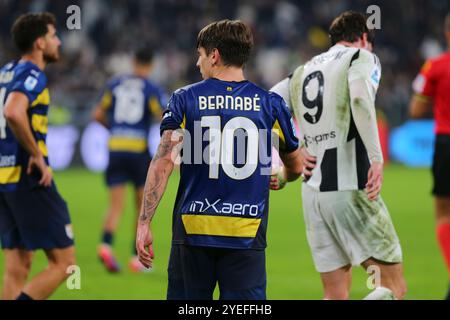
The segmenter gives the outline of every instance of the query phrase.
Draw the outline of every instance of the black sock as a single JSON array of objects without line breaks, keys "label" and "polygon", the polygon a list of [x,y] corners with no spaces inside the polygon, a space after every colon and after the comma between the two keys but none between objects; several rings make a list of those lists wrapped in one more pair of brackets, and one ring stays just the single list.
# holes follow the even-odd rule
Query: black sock
[{"label": "black sock", "polygon": [[34,299],[30,297],[30,296],[23,292],[21,292],[19,296],[15,299],[18,300],[32,300]]},{"label": "black sock", "polygon": [[113,233],[112,233],[108,231],[104,231],[103,234],[102,239],[102,243],[106,244],[111,246],[113,243],[113,237],[114,239]]}]

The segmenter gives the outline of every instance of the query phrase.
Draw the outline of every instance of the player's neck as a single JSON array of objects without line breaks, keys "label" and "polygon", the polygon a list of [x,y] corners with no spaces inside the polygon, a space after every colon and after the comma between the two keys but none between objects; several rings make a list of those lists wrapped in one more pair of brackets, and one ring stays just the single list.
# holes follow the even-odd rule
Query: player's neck
[{"label": "player's neck", "polygon": [[134,66],[133,71],[134,75],[135,75],[142,78],[148,78],[150,74],[151,69],[147,67],[142,66]]},{"label": "player's neck", "polygon": [[212,77],[223,81],[233,81],[238,82],[246,80],[244,76],[243,70],[242,68],[234,67],[226,67],[222,66],[224,67],[219,67],[213,72]]},{"label": "player's neck", "polygon": [[346,47],[359,47],[358,42],[354,42],[354,43],[346,41],[340,41],[335,44],[337,45],[342,45]]},{"label": "player's neck", "polygon": [[29,61],[36,65],[39,69],[44,70],[47,64],[44,59],[42,53],[36,52],[31,52],[33,53],[26,54],[21,57],[21,61]]}]

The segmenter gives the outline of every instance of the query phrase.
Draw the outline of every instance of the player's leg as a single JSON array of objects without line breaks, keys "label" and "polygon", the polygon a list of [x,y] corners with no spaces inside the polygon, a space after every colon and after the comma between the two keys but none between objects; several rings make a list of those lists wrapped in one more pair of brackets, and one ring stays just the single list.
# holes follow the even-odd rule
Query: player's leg
[{"label": "player's leg", "polygon": [[217,277],[215,267],[215,248],[198,247],[183,245],[172,245],[168,268],[168,281],[167,300],[212,300]]},{"label": "player's leg", "polygon": [[[436,230],[438,242],[445,260],[448,272],[449,280],[450,278],[450,198],[444,197],[435,197],[436,226]],[[447,293],[446,300],[450,300],[450,285]]]},{"label": "player's leg", "polygon": [[2,236],[2,244],[7,246],[23,248],[28,251],[34,251],[40,249],[44,249],[47,255],[50,266],[33,278],[26,284],[18,298],[22,300],[27,299],[43,299],[48,297],[68,275],[66,272],[69,265],[75,264],[74,244],[70,218],[67,206],[65,202],[59,194],[54,185],[50,187],[37,187],[31,190],[23,190],[7,194],[7,202],[13,213],[17,224],[17,234],[21,237],[16,239],[16,245],[12,244],[8,245],[8,241],[4,241],[5,235]]},{"label": "player's leg", "polygon": [[111,272],[116,272],[120,271],[120,267],[114,255],[112,248],[114,240],[114,236],[118,226],[124,208],[126,192],[126,184],[118,184],[120,185],[115,185],[109,188],[109,206],[104,220],[102,236],[102,241],[98,249],[98,255],[107,270]]},{"label": "player's leg", "polygon": [[[329,227],[333,229],[337,240],[340,244],[342,249],[348,256],[352,265],[362,265],[367,268],[371,263],[380,268],[382,280],[380,289],[376,289],[373,295],[366,298],[379,298],[379,292],[391,290],[396,298],[402,299],[406,291],[406,285],[403,277],[402,266],[402,252],[398,237],[387,209],[380,196],[376,201],[369,201],[363,189],[353,191],[343,191],[335,193],[322,193],[320,202],[322,212],[326,212],[325,216]],[[386,299],[386,296],[380,298]]]},{"label": "player's leg", "polygon": [[328,215],[333,215],[327,210],[323,210],[325,203],[334,203],[333,208],[338,211],[342,210],[341,195],[337,192],[326,192],[327,199],[319,203],[321,194],[304,183],[302,187],[302,196],[304,216],[306,228],[307,239],[310,247],[316,270],[320,273],[324,291],[324,299],[339,300],[348,298],[351,282],[351,261],[344,249],[337,236],[340,231],[335,229],[335,225],[327,223]]},{"label": "player's leg", "polygon": [[[439,245],[446,262],[449,278],[450,280],[450,140],[449,136],[443,135],[437,135],[435,143],[435,148],[432,171],[434,183],[433,192],[435,205],[436,223],[436,233]],[[446,299],[450,300],[450,285],[449,288]]]},{"label": "player's leg", "polygon": [[102,242],[103,244],[112,245],[114,240],[113,238],[118,226],[122,214],[124,209],[126,192],[126,184],[121,184],[119,185],[115,185],[109,188],[109,206],[106,213],[104,222],[103,227],[103,235]]},{"label": "player's leg", "polygon": [[320,273],[324,291],[324,300],[346,300],[349,298],[349,294],[351,286],[351,265],[347,265],[336,270],[329,272]]},{"label": "player's leg", "polygon": [[216,267],[220,293],[219,300],[266,300],[266,275],[265,250],[220,249],[218,248],[217,253]]},{"label": "player's leg", "polygon": [[31,267],[32,262],[33,252],[18,248],[13,249],[4,249],[4,266],[3,287],[2,300],[13,300],[17,298],[23,289],[26,283]]},{"label": "player's leg", "polygon": [[32,256],[32,251],[23,250],[24,245],[19,232],[17,219],[14,214],[13,208],[8,204],[10,195],[0,193],[0,239],[4,255],[4,267],[2,299],[16,299],[20,293],[24,286],[31,266]]},{"label": "player's leg", "polygon": [[366,300],[390,300],[397,299],[402,300],[407,292],[406,282],[403,275],[403,267],[401,263],[396,263],[392,264],[388,263],[384,263],[375,259],[371,258],[361,263],[366,271],[370,266],[370,272],[380,273],[374,276],[379,276],[379,286],[373,290],[370,294],[365,297]]},{"label": "player's leg", "polygon": [[69,275],[68,268],[76,263],[75,258],[75,250],[74,246],[62,249],[57,249],[45,250],[48,261],[48,265],[46,269],[35,276],[24,288],[22,292],[32,299],[37,300],[47,299]]}]

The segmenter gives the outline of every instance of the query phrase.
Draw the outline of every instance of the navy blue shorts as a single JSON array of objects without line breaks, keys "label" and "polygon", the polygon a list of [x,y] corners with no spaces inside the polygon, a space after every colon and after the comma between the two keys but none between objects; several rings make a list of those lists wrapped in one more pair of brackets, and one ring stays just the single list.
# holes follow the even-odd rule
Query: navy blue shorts
[{"label": "navy blue shorts", "polygon": [[168,269],[168,284],[167,299],[172,300],[211,300],[217,283],[220,291],[220,300],[266,300],[266,284],[265,251],[249,249],[233,249],[202,247],[182,245],[172,245]]},{"label": "navy blue shorts", "polygon": [[109,163],[106,172],[106,182],[109,187],[124,184],[131,181],[135,187],[140,187],[144,186],[146,179],[148,169],[151,159],[147,152],[143,153],[110,152]]},{"label": "navy blue shorts", "polygon": [[37,187],[30,190],[22,190],[0,193],[0,238],[3,249],[13,249],[20,248],[32,251],[38,249],[50,249],[71,247],[74,244],[71,223],[67,206],[65,202],[58,192],[53,182],[51,187]]}]

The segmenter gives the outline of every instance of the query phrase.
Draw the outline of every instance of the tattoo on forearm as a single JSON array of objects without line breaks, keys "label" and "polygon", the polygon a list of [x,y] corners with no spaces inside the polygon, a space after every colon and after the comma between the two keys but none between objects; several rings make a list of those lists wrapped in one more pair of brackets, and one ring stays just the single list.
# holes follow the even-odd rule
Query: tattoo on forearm
[{"label": "tattoo on forearm", "polygon": [[172,152],[174,145],[171,139],[171,131],[164,131],[161,141],[156,154],[151,162],[144,191],[143,206],[140,215],[140,221],[145,222],[150,222],[162,197],[164,191],[167,184],[167,181],[172,169],[171,164],[170,168],[163,166],[162,167],[156,165],[158,160],[165,157]]}]

